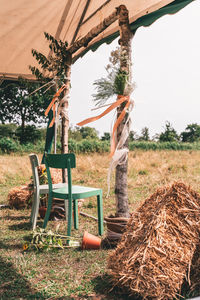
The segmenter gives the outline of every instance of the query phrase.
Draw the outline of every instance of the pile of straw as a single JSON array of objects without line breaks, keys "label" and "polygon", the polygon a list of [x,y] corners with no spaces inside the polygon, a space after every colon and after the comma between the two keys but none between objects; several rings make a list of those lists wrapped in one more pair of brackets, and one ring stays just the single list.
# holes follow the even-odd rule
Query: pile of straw
[{"label": "pile of straw", "polygon": [[[44,164],[40,164],[42,165],[39,165],[37,169],[38,169],[38,174],[40,182],[40,184],[47,184],[48,182],[47,176],[46,169]],[[52,183],[54,184],[63,182],[62,181],[62,170],[58,169],[51,169],[51,173]]]},{"label": "pile of straw", "polygon": [[30,190],[28,186],[23,186],[19,187],[16,187],[10,190],[9,194],[8,195],[8,200],[10,208],[22,209],[25,208],[29,207],[31,203],[31,198],[33,193],[34,192]]},{"label": "pile of straw", "polygon": [[[195,266],[193,258],[196,250],[199,246],[200,224],[200,195],[182,183],[174,183],[172,186],[161,188],[156,191],[152,196],[147,199],[131,217],[127,225],[126,231],[117,247],[109,257],[108,266],[112,276],[114,285],[118,285],[126,289],[130,295],[139,295],[147,299],[173,299],[180,293],[182,284],[186,280],[191,286],[195,286],[195,278],[199,273],[199,266]],[[193,265],[192,273],[194,273],[190,280],[191,265]],[[200,258],[197,262],[200,263]]]},{"label": "pile of straw", "polygon": [[[23,209],[28,207],[31,205],[33,192],[33,180],[32,183],[28,184],[25,186],[16,187],[11,189],[8,195],[8,201],[10,208]],[[40,181],[40,184],[47,184],[47,179],[46,170],[44,165],[40,165],[38,168],[38,173]],[[52,169],[52,182],[53,184],[62,182],[62,174],[60,170]],[[42,195],[41,198],[41,203],[46,204],[48,197],[48,195]]]}]

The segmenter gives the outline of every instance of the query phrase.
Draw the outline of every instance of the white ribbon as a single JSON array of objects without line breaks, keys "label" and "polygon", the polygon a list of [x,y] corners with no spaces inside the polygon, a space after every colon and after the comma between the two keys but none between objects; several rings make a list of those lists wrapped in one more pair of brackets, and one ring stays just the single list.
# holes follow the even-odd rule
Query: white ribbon
[{"label": "white ribbon", "polygon": [[110,193],[110,180],[113,169],[118,165],[122,165],[123,164],[127,161],[129,149],[126,147],[124,147],[124,145],[126,141],[129,136],[131,124],[130,112],[132,111],[134,105],[134,101],[132,99],[129,107],[127,111],[128,114],[127,119],[121,134],[120,138],[118,142],[114,153],[110,162],[110,165],[108,170],[107,179],[108,190],[107,193],[106,197],[107,199]]}]

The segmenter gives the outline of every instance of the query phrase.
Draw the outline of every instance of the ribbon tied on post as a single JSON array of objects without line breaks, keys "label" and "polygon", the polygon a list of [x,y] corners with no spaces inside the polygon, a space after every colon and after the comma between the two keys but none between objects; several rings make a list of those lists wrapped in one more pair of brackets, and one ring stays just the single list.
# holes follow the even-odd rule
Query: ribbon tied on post
[{"label": "ribbon tied on post", "polygon": [[110,156],[112,157],[115,151],[116,147],[115,138],[115,134],[117,130],[118,127],[123,120],[126,114],[131,103],[130,98],[130,96],[118,95],[116,102],[110,105],[104,112],[97,116],[86,119],[85,120],[78,123],[77,124],[77,125],[82,126],[94,121],[95,121],[101,118],[107,114],[111,111],[116,108],[121,104],[126,102],[126,103],[123,109],[117,119],[113,127],[112,133],[111,144]]},{"label": "ribbon tied on post", "polygon": [[45,112],[45,116],[47,116],[51,108],[53,111],[53,117],[51,123],[49,124],[49,128],[53,126],[55,122],[56,108],[56,107],[55,103],[62,92],[66,87],[66,86],[64,83],[61,88],[55,93],[51,102],[47,108]]}]

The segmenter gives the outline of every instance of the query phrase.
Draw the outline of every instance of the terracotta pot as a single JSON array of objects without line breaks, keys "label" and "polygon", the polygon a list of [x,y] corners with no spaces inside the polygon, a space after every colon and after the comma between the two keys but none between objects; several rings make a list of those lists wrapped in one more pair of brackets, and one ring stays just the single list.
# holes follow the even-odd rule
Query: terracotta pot
[{"label": "terracotta pot", "polygon": [[86,231],[85,231],[83,236],[82,243],[82,249],[85,250],[93,249],[94,250],[99,249],[101,245],[101,239],[98,237],[91,234]]}]

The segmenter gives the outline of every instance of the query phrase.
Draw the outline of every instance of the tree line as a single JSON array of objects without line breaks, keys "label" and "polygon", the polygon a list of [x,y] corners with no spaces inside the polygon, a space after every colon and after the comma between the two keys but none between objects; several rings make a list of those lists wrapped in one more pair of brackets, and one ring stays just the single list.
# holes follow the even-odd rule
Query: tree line
[{"label": "tree line", "polygon": [[[172,126],[170,122],[166,121],[164,129],[160,134],[158,133],[151,138],[150,139],[149,128],[147,127],[142,128],[140,135],[134,131],[130,131],[129,140],[130,142],[135,141],[141,141],[152,142],[150,141],[159,142],[186,142],[191,143],[200,141],[200,125],[194,123],[187,125],[184,131],[179,134],[177,132]],[[38,140],[45,139],[46,128],[40,128],[36,127],[36,124],[28,125],[25,126],[22,132],[22,126],[20,126],[15,123],[8,123],[6,124],[0,124],[0,138],[4,137],[13,139],[19,141],[20,144],[32,143],[36,143]],[[94,128],[87,126],[83,127],[75,126],[76,127],[70,126],[69,131],[69,138],[76,141],[80,141],[84,139],[91,139],[105,141],[110,141],[110,133],[106,132],[100,137],[98,131]],[[58,126],[58,140],[60,135]]]},{"label": "tree line", "polygon": [[[40,129],[38,128],[41,124],[47,122],[44,112],[53,96],[55,92],[54,90],[50,89],[44,93],[44,89],[38,89],[42,85],[38,82],[29,82],[20,78],[17,82],[5,81],[1,84],[0,89],[0,139],[5,138],[11,139],[20,143],[20,144],[35,143],[39,140],[45,139],[45,129]],[[144,127],[139,135],[136,131],[130,131],[129,141],[144,141],[151,142],[149,141],[164,142],[187,142],[191,143],[200,141],[200,126],[196,123],[188,124],[184,131],[179,134],[177,132],[173,127],[171,123],[166,121],[164,129],[161,133],[157,133],[153,138],[150,138],[149,129],[148,127]],[[71,126],[69,130],[69,138],[76,141],[80,141],[86,139],[94,139],[104,141],[110,141],[110,133],[106,132],[100,137],[96,129],[86,126],[81,128],[77,126],[73,127]],[[35,93],[32,93],[37,89],[39,90]]]}]

